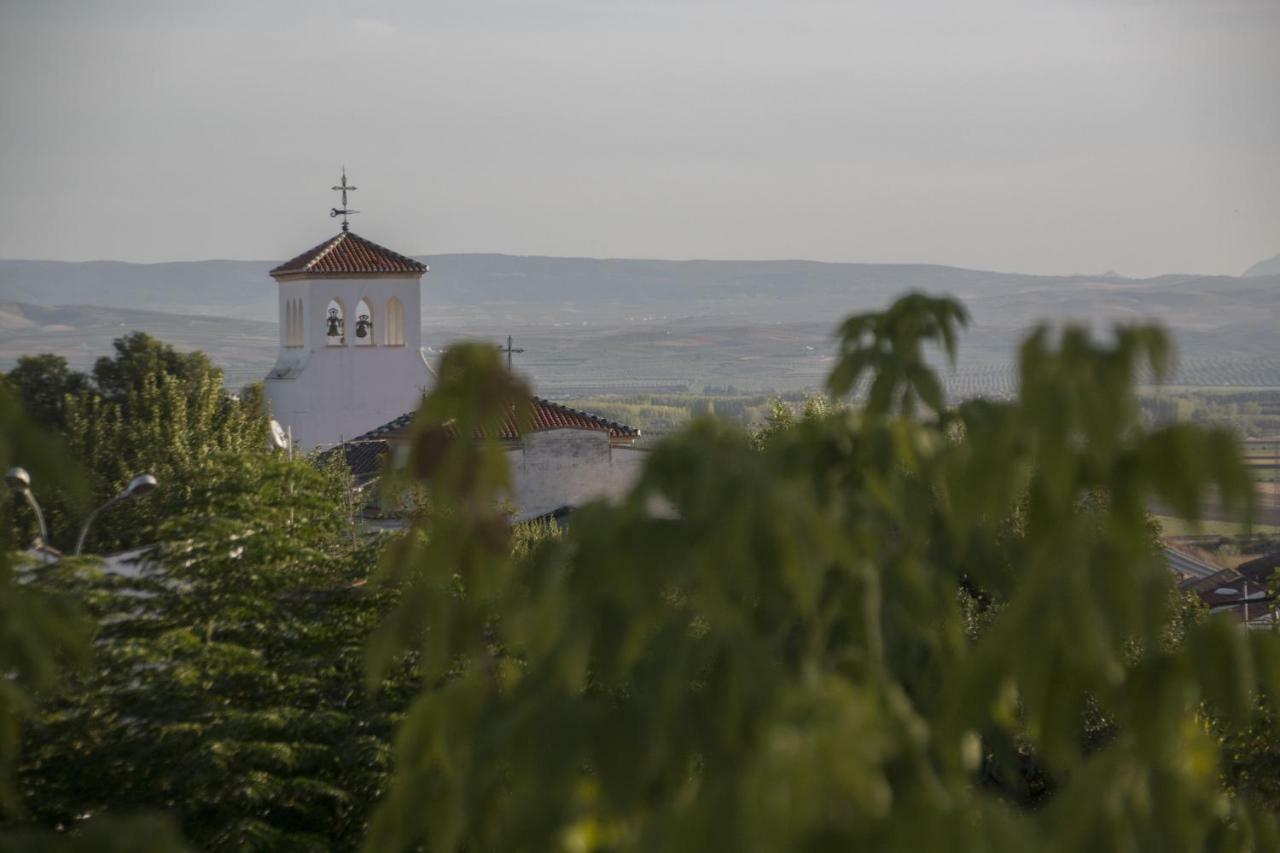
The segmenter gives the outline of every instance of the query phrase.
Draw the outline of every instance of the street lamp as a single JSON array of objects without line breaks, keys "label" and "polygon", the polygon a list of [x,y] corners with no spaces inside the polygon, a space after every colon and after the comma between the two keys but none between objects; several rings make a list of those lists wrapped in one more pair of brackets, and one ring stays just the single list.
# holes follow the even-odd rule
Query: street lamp
[{"label": "street lamp", "polygon": [[30,488],[31,479],[28,471],[21,467],[13,467],[4,476],[6,485],[15,492],[22,495],[35,513],[41,537],[41,552],[43,562],[48,562],[48,551],[49,545],[47,529],[43,513]]},{"label": "street lamp", "polygon": [[101,511],[120,501],[143,495],[157,487],[158,483],[157,479],[149,474],[142,474],[133,478],[123,490],[103,504],[92,511],[86,519],[80,531],[75,551],[76,556],[81,555],[88,532],[93,521]]}]

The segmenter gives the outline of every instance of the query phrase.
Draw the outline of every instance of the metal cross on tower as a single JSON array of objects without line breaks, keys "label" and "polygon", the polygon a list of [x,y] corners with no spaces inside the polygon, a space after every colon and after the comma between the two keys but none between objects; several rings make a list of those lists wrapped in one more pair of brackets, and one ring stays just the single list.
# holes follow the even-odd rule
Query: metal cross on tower
[{"label": "metal cross on tower", "polygon": [[507,353],[507,367],[510,372],[512,369],[512,355],[515,353],[522,353],[526,350],[522,348],[513,348],[513,339],[508,335],[505,349],[500,343],[497,347],[499,352]]},{"label": "metal cross on tower", "polygon": [[332,209],[330,214],[332,218],[340,215],[343,217],[342,228],[343,233],[348,231],[348,216],[360,212],[348,207],[348,203],[347,192],[354,191],[358,188],[348,184],[344,166],[342,170],[342,179],[340,185],[332,187],[332,190],[341,192],[342,207]]}]

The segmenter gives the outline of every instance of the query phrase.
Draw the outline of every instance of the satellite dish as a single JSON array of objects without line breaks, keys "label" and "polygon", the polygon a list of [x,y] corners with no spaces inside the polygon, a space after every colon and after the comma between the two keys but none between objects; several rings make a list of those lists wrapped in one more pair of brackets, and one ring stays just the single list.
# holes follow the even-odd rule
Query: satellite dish
[{"label": "satellite dish", "polygon": [[272,444],[278,449],[284,450],[289,448],[289,443],[285,428],[274,418],[270,420],[270,428]]}]

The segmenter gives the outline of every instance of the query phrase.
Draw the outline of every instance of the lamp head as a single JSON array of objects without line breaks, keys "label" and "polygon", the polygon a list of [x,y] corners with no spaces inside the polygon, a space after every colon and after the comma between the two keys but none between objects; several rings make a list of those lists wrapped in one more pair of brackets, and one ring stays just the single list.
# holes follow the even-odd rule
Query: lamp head
[{"label": "lamp head", "polygon": [[17,492],[24,492],[30,490],[31,479],[28,471],[21,467],[13,467],[4,476],[5,484],[11,489]]},{"label": "lamp head", "polygon": [[123,499],[140,496],[149,492],[158,486],[158,482],[156,478],[149,474],[142,474],[133,478],[125,489],[121,492],[120,497]]}]

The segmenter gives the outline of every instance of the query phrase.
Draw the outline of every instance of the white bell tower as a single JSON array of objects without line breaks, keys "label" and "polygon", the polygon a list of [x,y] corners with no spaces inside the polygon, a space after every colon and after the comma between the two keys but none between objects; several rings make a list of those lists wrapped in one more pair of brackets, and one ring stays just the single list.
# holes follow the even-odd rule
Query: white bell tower
[{"label": "white bell tower", "polygon": [[280,347],[277,361],[264,382],[272,417],[291,428],[294,439],[303,449],[328,447],[368,431],[416,409],[432,377],[421,353],[421,277],[429,270],[426,266],[348,231],[346,195],[351,189],[344,174],[340,187],[344,206],[331,214],[344,216],[340,234],[269,271],[279,286]]}]

